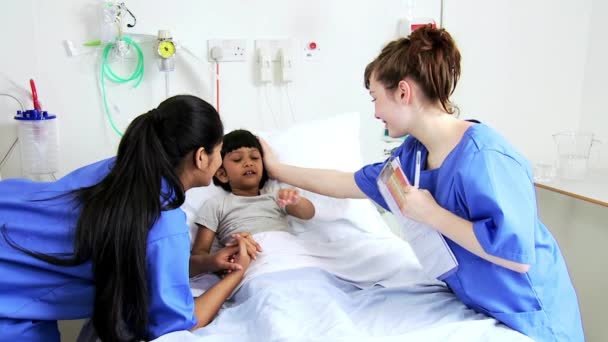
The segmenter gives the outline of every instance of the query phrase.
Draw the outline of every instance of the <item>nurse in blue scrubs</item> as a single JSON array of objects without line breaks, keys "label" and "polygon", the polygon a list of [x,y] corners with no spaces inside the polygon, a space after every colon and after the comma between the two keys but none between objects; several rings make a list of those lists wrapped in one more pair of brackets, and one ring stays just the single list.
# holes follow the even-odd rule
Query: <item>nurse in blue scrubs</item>
[{"label": "nurse in blue scrubs", "polygon": [[250,260],[246,249],[249,243],[239,236],[238,245],[226,248],[201,263],[199,271],[232,270],[217,285],[194,300],[189,287],[190,240],[184,212],[179,207],[184,201],[185,191],[194,187],[207,186],[221,163],[220,153],[223,127],[218,114],[212,106],[197,97],[183,95],[167,99],[156,109],[135,118],[124,134],[115,157],[83,167],[54,182],[44,183],[18,179],[0,181],[0,341],[60,341],[56,320],[91,317],[96,331],[103,341],[148,340],[176,330],[186,330],[204,326],[211,321],[221,305],[241,280]]},{"label": "nurse in blue scrubs", "polygon": [[[451,289],[468,307],[493,317],[514,329],[539,341],[584,341],[577,298],[562,255],[554,238],[538,217],[533,180],[529,165],[525,158],[489,126],[460,120],[453,116],[455,109],[449,99],[460,76],[460,53],[448,32],[428,26],[414,31],[410,36],[390,42],[366,68],[364,78],[375,106],[375,116],[384,122],[391,137],[410,135],[392,155],[399,156],[406,176],[414,181],[417,152],[421,152],[422,170],[418,188],[410,186],[405,189],[406,205],[400,210],[408,217],[430,225],[443,234],[459,263],[458,269],[444,280]],[[279,180],[310,191],[341,198],[370,198],[388,210],[375,181],[385,162],[369,165],[354,173],[300,168],[279,163],[273,153],[266,153],[264,163],[270,175]]]}]

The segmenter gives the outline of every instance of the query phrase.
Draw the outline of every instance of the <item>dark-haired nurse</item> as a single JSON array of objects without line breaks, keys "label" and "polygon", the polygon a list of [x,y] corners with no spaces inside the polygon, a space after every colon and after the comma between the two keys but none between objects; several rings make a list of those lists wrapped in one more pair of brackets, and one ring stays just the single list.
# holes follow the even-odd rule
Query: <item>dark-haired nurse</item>
[{"label": "dark-haired nurse", "polygon": [[56,320],[91,317],[97,334],[104,341],[150,340],[172,331],[195,329],[209,323],[225,300],[241,280],[250,260],[246,249],[250,242],[239,236],[238,245],[221,250],[207,260],[205,271],[233,270],[215,286],[194,300],[189,287],[190,240],[184,212],[180,208],[187,189],[209,185],[221,162],[220,150],[224,127],[216,110],[206,102],[194,96],[181,95],[167,99],[156,108],[135,118],[124,134],[115,157],[82,167],[55,182],[43,183],[17,179],[0,181],[0,341],[60,341]]},{"label": "dark-haired nurse", "polygon": [[[391,137],[410,135],[392,154],[400,157],[403,169],[409,179],[414,180],[417,151],[421,152],[423,170],[420,175],[419,189],[411,186],[405,189],[406,205],[400,210],[408,217],[428,224],[444,235],[459,264],[458,269],[444,280],[455,294],[469,307],[492,317],[538,341],[584,341],[577,298],[562,255],[553,236],[538,218],[533,180],[528,161],[488,125],[460,120],[452,115],[455,111],[449,99],[456,86],[460,73],[460,53],[448,31],[427,26],[414,31],[410,36],[390,42],[365,70],[364,80],[374,103],[376,117],[384,122]],[[386,162],[369,165],[354,173],[300,168],[279,163],[269,147],[264,146],[266,167],[270,176],[303,189],[340,198],[369,198],[388,209],[375,180]]]}]

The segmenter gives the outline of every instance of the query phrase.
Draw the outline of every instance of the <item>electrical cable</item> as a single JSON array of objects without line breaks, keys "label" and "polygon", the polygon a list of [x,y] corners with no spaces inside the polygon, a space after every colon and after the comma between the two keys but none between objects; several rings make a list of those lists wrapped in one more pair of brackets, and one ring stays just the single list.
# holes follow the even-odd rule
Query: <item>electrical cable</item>
[{"label": "electrical cable", "polygon": [[144,72],[143,53],[140,47],[131,38],[124,36],[117,39],[117,41],[121,40],[125,42],[128,46],[132,46],[136,49],[138,57],[137,64],[132,74],[128,78],[123,78],[115,74],[109,65],[109,58],[108,56],[111,50],[116,47],[116,43],[108,43],[103,50],[101,72],[101,88],[105,111],[110,124],[114,131],[122,138],[123,134],[116,126],[108,107],[107,97],[105,83],[106,78],[113,82],[120,84],[126,83],[132,81],[137,81],[133,87],[136,88],[142,81]]},{"label": "electrical cable", "polygon": [[265,90],[265,98],[274,123],[276,128],[279,128],[279,126],[275,115],[271,105],[269,97],[269,93],[268,88],[269,90],[269,84],[267,83],[264,88]]},{"label": "electrical cable", "polygon": [[297,121],[295,117],[295,114],[293,109],[292,104],[291,98],[289,94],[289,83],[285,83],[285,87],[287,98],[287,100],[291,116],[293,123],[295,124]]},{"label": "electrical cable", "polygon": [[[0,161],[0,171],[1,171],[11,153],[14,149],[18,141],[18,136],[13,142],[7,152]],[[9,97],[16,101],[19,105],[22,111],[25,111],[25,107],[24,107],[22,102],[16,97],[12,95],[4,93],[0,93],[0,96],[4,96]]]}]

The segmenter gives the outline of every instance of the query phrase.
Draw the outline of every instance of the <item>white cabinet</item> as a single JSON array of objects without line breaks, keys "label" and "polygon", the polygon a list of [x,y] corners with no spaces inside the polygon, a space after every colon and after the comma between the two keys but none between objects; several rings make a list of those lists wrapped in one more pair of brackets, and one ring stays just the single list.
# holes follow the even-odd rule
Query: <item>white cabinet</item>
[{"label": "white cabinet", "polygon": [[605,309],[608,305],[608,295],[605,291],[608,287],[608,199],[606,178],[602,178],[599,173],[594,173],[584,182],[573,183],[559,182],[544,184],[537,184],[537,199],[540,218],[556,238],[567,264],[570,275],[576,289],[582,317],[586,341],[597,342],[608,340],[608,326],[605,322]]}]

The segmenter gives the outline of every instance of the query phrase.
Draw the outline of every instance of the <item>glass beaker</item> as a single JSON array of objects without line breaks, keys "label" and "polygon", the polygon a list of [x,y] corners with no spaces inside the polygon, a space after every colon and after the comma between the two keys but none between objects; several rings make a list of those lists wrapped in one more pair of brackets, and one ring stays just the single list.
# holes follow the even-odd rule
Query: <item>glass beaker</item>
[{"label": "glass beaker", "polygon": [[539,162],[534,164],[533,169],[534,181],[541,183],[550,183],[554,181],[556,177],[557,171],[557,167],[556,169],[555,163],[545,162]]},{"label": "glass beaker", "polygon": [[558,149],[558,174],[561,179],[568,180],[584,180],[587,173],[590,150],[594,142],[600,142],[594,138],[594,134],[590,132],[567,131],[554,134],[553,137]]}]

